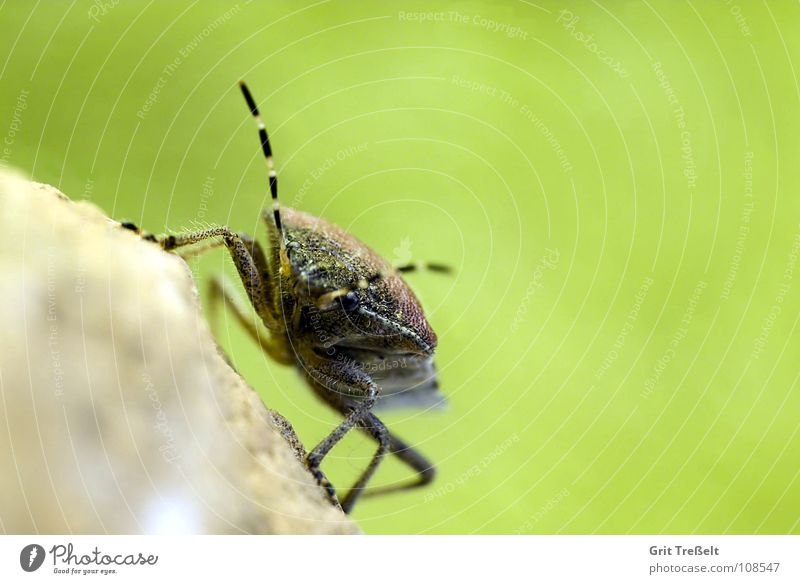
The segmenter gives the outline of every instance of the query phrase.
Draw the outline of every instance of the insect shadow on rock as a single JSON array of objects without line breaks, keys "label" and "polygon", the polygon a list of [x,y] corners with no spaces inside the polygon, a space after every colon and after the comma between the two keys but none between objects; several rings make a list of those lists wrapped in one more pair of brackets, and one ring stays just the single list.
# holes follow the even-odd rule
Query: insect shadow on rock
[{"label": "insect shadow on rock", "polygon": [[[424,268],[447,273],[449,268],[439,264],[408,264],[394,267],[366,245],[336,225],[315,216],[279,205],[277,178],[267,132],[254,99],[243,81],[239,84],[256,123],[268,171],[272,207],[261,212],[268,232],[267,253],[256,239],[223,226],[154,238],[167,251],[204,242],[211,243],[200,251],[223,244],[230,253],[249,300],[268,333],[263,334],[231,287],[217,277],[210,282],[212,307],[223,301],[266,354],[279,363],[297,366],[317,395],[344,416],[344,420],[308,454],[300,447],[306,466],[334,504],[340,504],[335,490],[320,468],[323,459],[348,431],[357,426],[379,444],[368,466],[341,500],[341,508],[348,514],[361,495],[372,496],[419,487],[432,482],[435,472],[433,464],[391,432],[372,411],[385,406],[436,407],[446,400],[439,390],[433,356],[438,341],[424,314],[420,304],[400,274]],[[418,473],[413,480],[364,491],[383,458],[390,452]],[[135,224],[123,223],[123,227],[139,232]]]}]

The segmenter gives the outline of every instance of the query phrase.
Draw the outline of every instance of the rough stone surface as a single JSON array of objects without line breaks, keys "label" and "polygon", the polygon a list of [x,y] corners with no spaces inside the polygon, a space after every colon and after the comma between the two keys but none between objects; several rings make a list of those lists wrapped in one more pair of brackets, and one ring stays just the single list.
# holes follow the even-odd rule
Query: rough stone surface
[{"label": "rough stone surface", "polygon": [[280,433],[278,421],[220,355],[200,312],[194,283],[183,260],[121,228],[90,203],[73,203],[57,190],[2,171],[0,175],[0,532],[17,533],[353,533],[358,530],[340,511],[330,506]]}]

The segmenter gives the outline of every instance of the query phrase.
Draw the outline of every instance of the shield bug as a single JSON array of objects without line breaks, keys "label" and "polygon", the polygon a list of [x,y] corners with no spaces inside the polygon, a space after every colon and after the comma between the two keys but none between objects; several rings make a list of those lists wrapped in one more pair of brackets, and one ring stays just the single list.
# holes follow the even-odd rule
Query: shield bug
[{"label": "shield bug", "polygon": [[[211,280],[212,301],[224,301],[268,355],[280,363],[297,367],[316,394],[345,417],[341,423],[309,453],[302,452],[308,469],[334,502],[338,501],[336,492],[320,468],[323,459],[351,428],[358,427],[379,444],[375,454],[356,482],[341,498],[341,508],[349,513],[361,495],[384,494],[426,485],[434,479],[435,469],[429,461],[386,428],[374,412],[383,406],[432,407],[444,403],[432,357],[438,342],[419,302],[400,274],[423,267],[445,273],[449,268],[438,264],[393,266],[357,238],[324,219],[279,205],[277,176],[267,132],[255,101],[244,82],[240,82],[241,91],[256,123],[267,168],[272,207],[262,212],[268,239],[266,250],[253,238],[223,226],[155,238],[166,251],[207,241],[227,247],[249,300],[269,334],[265,339],[230,289],[220,279]],[[366,486],[386,454],[395,455],[418,474],[409,481],[365,492]]]}]

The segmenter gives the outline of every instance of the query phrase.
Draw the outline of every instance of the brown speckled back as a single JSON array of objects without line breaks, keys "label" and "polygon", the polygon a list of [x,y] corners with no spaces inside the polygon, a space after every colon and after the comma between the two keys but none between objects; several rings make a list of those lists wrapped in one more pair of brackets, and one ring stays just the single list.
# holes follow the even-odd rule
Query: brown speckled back
[{"label": "brown speckled back", "polygon": [[333,223],[307,213],[284,207],[281,211],[290,259],[295,277],[308,285],[310,290],[320,292],[355,286],[360,279],[368,279],[382,272],[386,277],[373,282],[369,290],[358,290],[362,304],[386,321],[390,327],[412,335],[420,346],[427,347],[426,352],[432,352],[437,343],[436,335],[428,323],[421,305],[411,289],[387,261],[361,241]]}]

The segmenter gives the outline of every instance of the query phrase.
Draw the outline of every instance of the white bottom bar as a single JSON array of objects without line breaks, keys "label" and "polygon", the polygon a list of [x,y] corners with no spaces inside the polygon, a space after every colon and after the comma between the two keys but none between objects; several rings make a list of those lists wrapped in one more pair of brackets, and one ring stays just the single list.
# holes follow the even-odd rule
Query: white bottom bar
[{"label": "white bottom bar", "polygon": [[[0,536],[0,582],[103,580],[109,582],[176,582],[195,577],[203,582],[223,579],[227,582],[362,582],[415,584],[428,581],[505,582],[734,582],[795,583],[800,581],[800,536],[385,536],[381,537],[267,536],[42,536]],[[29,573],[22,568],[26,562],[29,568],[38,562],[41,567]]]}]

